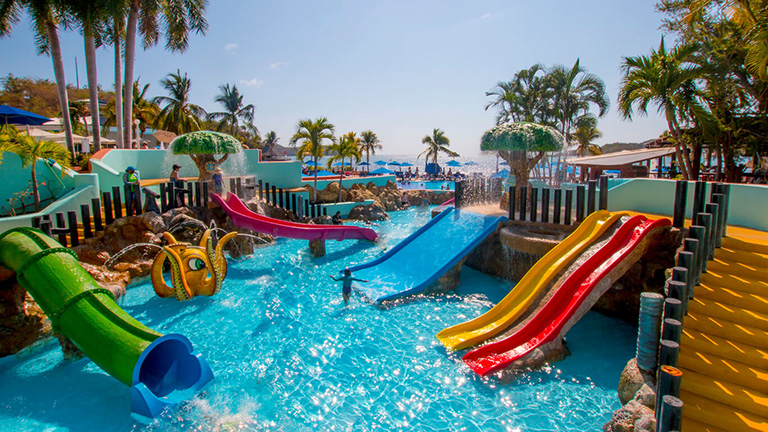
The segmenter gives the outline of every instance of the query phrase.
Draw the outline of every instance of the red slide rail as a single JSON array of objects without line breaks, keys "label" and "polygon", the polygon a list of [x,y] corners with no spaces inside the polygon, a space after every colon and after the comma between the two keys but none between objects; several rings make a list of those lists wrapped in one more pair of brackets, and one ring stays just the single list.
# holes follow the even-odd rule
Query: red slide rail
[{"label": "red slide rail", "polygon": [[321,225],[304,224],[271,218],[253,212],[234,194],[228,193],[226,200],[216,194],[211,194],[211,199],[223,208],[235,225],[272,236],[309,240],[321,239],[326,240],[341,240],[356,239],[373,241],[379,236],[372,229],[355,226]]},{"label": "red slide rail", "polygon": [[605,277],[634,250],[646,235],[655,228],[670,225],[669,219],[648,220],[643,216],[635,216],[623,224],[605,245],[570,275],[544,307],[517,332],[506,338],[471,351],[463,357],[463,361],[478,374],[487,375],[500,369],[530,353],[534,349],[555,339],[560,333],[568,321],[578,309],[601,280]]}]

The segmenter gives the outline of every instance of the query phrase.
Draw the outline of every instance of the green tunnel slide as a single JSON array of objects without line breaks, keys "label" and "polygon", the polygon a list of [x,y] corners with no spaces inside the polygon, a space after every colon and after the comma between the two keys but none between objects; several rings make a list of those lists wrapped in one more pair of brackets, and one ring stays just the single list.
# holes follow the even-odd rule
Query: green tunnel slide
[{"label": "green tunnel slide", "polygon": [[86,355],[103,370],[121,382],[131,387],[131,414],[138,419],[157,417],[166,407],[172,407],[213,380],[212,371],[203,357],[195,351],[187,338],[177,334],[163,335],[147,327],[129,315],[117,305],[111,292],[101,287],[79,264],[76,254],[35,228],[15,228],[0,234],[0,264],[14,271],[18,281],[32,296],[51,320],[54,330],[65,335]]}]

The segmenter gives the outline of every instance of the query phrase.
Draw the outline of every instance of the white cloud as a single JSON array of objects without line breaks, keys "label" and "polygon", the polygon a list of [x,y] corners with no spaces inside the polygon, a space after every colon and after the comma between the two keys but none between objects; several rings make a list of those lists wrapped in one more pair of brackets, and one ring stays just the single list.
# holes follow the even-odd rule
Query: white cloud
[{"label": "white cloud", "polygon": [[237,54],[237,49],[239,45],[236,43],[227,43],[224,48],[226,52],[232,55]]},{"label": "white cloud", "polygon": [[253,78],[249,80],[240,80],[239,83],[248,87],[253,87],[251,88],[257,89],[261,87],[263,83],[263,80],[260,80],[256,77]]},{"label": "white cloud", "polygon": [[270,64],[270,66],[271,69],[276,69],[282,66],[287,65],[287,63],[285,62],[277,62]]},{"label": "white cloud", "polygon": [[483,15],[479,18],[482,19],[486,19],[491,18],[492,15],[489,13],[487,13]]}]

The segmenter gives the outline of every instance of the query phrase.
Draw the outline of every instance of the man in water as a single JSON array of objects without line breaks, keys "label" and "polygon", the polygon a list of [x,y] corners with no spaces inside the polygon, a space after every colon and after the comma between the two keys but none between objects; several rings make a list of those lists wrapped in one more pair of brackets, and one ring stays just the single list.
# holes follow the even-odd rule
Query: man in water
[{"label": "man in water", "polygon": [[329,276],[335,281],[343,281],[343,289],[342,293],[345,304],[347,306],[349,298],[351,294],[351,287],[353,281],[364,282],[370,282],[367,280],[357,279],[352,277],[351,270],[347,268],[344,271],[344,276],[337,278],[332,275]]}]

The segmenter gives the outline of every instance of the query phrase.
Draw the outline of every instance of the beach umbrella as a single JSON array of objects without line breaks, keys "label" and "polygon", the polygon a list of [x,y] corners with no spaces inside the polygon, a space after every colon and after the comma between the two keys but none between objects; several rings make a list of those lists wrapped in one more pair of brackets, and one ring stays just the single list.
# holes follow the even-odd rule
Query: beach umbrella
[{"label": "beach umbrella", "polygon": [[304,161],[304,164],[311,167],[319,166],[312,160],[306,160],[308,161]]},{"label": "beach umbrella", "polygon": [[30,112],[6,105],[0,105],[0,123],[7,125],[9,124],[28,125],[41,125],[52,120],[49,118]]},{"label": "beach umbrella", "polygon": [[479,165],[479,164],[473,161],[469,161],[464,164],[465,166],[474,165]]},{"label": "beach umbrella", "polygon": [[392,171],[388,169],[382,167],[370,172],[370,174],[394,174],[394,171]]},{"label": "beach umbrella", "polygon": [[491,178],[508,178],[510,174],[510,171],[506,169],[504,169],[492,175],[491,174]]},{"label": "beach umbrella", "polygon": [[387,165],[397,166],[401,166],[401,163],[396,161],[391,161],[393,162],[388,162]]},{"label": "beach umbrella", "polygon": [[359,166],[367,166],[371,165],[370,163],[366,162],[362,162],[357,165]]},{"label": "beach umbrella", "polygon": [[400,164],[401,167],[410,167],[414,166],[413,164],[406,162]]},{"label": "beach umbrella", "polygon": [[502,165],[508,166],[508,163],[505,161],[503,161],[499,164]]},{"label": "beach umbrella", "polygon": [[151,135],[154,137],[160,142],[165,143],[169,143],[173,141],[177,136],[175,133],[163,130],[157,130]]},{"label": "beach umbrella", "polygon": [[332,165],[333,167],[337,167],[350,166],[351,168],[351,164],[350,163],[346,163],[338,162]]},{"label": "beach umbrella", "polygon": [[387,165],[387,162],[379,160],[380,161],[375,161],[374,164],[381,166]]},{"label": "beach umbrella", "polygon": [[446,162],[446,166],[454,167],[458,167],[461,166],[461,163],[457,161],[453,160]]},{"label": "beach umbrella", "polygon": [[[243,146],[238,139],[231,135],[219,132],[207,131],[196,131],[181,135],[176,138],[169,144],[173,154],[187,154],[192,159],[199,171],[199,175],[198,180],[210,180],[213,176],[214,170],[228,158],[229,154],[241,152]],[[225,154],[219,160],[214,157],[215,154]]]}]

